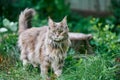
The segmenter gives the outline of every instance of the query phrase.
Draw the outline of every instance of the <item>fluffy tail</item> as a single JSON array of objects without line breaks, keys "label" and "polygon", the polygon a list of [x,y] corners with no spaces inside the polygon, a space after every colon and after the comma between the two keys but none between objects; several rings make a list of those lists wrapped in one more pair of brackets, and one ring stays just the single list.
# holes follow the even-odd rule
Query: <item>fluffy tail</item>
[{"label": "fluffy tail", "polygon": [[23,12],[22,11],[19,17],[19,28],[18,32],[19,34],[28,28],[29,28],[33,27],[31,25],[31,20],[35,13],[36,12],[32,9],[30,9],[26,8]]}]

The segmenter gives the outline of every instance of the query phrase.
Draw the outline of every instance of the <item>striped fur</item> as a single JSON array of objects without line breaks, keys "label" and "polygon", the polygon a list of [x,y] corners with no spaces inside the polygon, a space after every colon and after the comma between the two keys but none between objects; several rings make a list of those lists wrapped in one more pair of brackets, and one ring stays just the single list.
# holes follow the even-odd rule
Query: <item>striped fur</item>
[{"label": "striped fur", "polygon": [[56,76],[60,76],[62,72],[62,68],[64,64],[64,60],[67,54],[66,55],[67,50],[70,45],[70,40],[68,34],[69,28],[68,30],[67,24],[66,17],[60,22],[57,23],[51,20],[53,19],[49,18],[48,22],[48,26],[43,26],[39,28],[34,28],[26,29],[30,27],[31,27],[29,23],[30,23],[29,20],[31,20],[33,13],[34,10],[32,9],[26,9],[20,14],[19,21],[19,36],[18,43],[20,47],[21,51],[20,59],[22,60],[24,66],[28,63],[34,65],[32,66],[37,67],[39,64],[41,69],[41,74],[44,79],[48,78],[48,71],[49,67],[52,67]]}]

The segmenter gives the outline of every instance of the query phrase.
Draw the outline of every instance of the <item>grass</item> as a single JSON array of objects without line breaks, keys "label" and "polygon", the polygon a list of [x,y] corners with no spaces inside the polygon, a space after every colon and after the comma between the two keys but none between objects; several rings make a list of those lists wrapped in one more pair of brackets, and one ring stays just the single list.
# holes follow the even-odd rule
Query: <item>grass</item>
[{"label": "grass", "polygon": [[59,77],[61,78],[57,80],[113,80],[115,79],[115,75],[114,70],[115,72],[115,67],[111,66],[110,67],[111,63],[107,60],[106,60],[103,58],[99,56],[94,56],[96,57],[91,56],[93,57],[88,57],[85,59],[81,59],[75,64],[73,65],[72,63],[71,67],[67,67],[63,74],[63,76]]},{"label": "grass", "polygon": [[39,72],[35,69],[23,70],[23,67],[21,66],[15,66],[10,69],[11,70],[6,71],[2,71],[0,72],[1,76],[0,74],[0,80],[40,80],[41,76],[40,78]]},{"label": "grass", "polygon": [[[63,74],[57,79],[55,80],[115,80],[115,68],[112,64],[114,63],[110,62],[104,58],[99,56],[93,56],[84,58],[80,58],[79,60],[74,59],[73,57],[69,56],[66,60],[66,62],[63,70]],[[14,65],[7,70],[1,70],[0,73],[0,80],[41,80],[40,72],[38,68],[33,68],[32,66],[28,66],[27,70],[23,70],[23,69],[22,65],[20,61],[16,62],[15,61]]]},{"label": "grass", "polygon": [[[99,56],[101,55],[82,57],[79,55],[77,56],[82,58],[79,59],[74,57],[75,53],[74,50],[71,50],[67,53],[69,54],[65,62],[65,66],[64,66],[62,75],[57,79],[56,80],[119,80],[119,78],[117,79],[116,76],[115,71],[116,73],[116,68],[114,60],[107,58],[110,56]],[[2,37],[2,41],[0,45],[0,76],[0,80],[41,80],[40,72],[39,68],[33,68],[32,66],[28,66],[27,70],[23,70],[23,67],[21,61],[19,61],[19,50],[16,45],[17,41],[17,35],[13,34],[9,34],[7,37],[6,35]],[[51,73],[50,74],[51,76]]]}]

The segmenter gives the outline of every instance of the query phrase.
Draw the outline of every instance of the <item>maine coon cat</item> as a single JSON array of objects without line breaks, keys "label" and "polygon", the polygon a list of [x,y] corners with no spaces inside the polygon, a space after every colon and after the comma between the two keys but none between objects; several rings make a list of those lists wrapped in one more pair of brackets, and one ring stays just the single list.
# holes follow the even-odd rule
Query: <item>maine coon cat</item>
[{"label": "maine coon cat", "polygon": [[54,22],[49,16],[48,21],[48,26],[44,26],[37,28],[30,28],[31,26],[31,19],[33,16],[35,12],[33,9],[26,9],[20,14],[19,19],[19,36],[18,43],[20,47],[21,52],[20,57],[20,58],[22,61],[24,66],[29,63],[30,64],[31,64],[35,67],[40,66],[41,72],[42,77],[46,79],[48,78],[48,70],[50,66],[53,69],[56,76],[60,76],[62,72],[62,68],[64,64],[64,58],[65,60],[67,50],[70,45],[70,40],[68,35],[69,29],[68,29],[66,17],[60,22]]}]

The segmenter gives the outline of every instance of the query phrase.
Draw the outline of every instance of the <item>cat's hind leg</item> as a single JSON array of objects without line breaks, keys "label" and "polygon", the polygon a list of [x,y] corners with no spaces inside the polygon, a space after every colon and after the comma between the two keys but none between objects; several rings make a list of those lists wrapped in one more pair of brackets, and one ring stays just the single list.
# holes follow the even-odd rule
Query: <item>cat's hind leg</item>
[{"label": "cat's hind leg", "polygon": [[25,50],[26,49],[22,49],[21,51],[20,60],[22,60],[24,68],[25,67],[26,67],[28,63],[27,54]]},{"label": "cat's hind leg", "polygon": [[23,65],[25,68],[28,64],[28,60],[24,59],[23,60]]},{"label": "cat's hind leg", "polygon": [[34,68],[38,67],[38,64],[34,63],[32,63],[32,64]]}]

